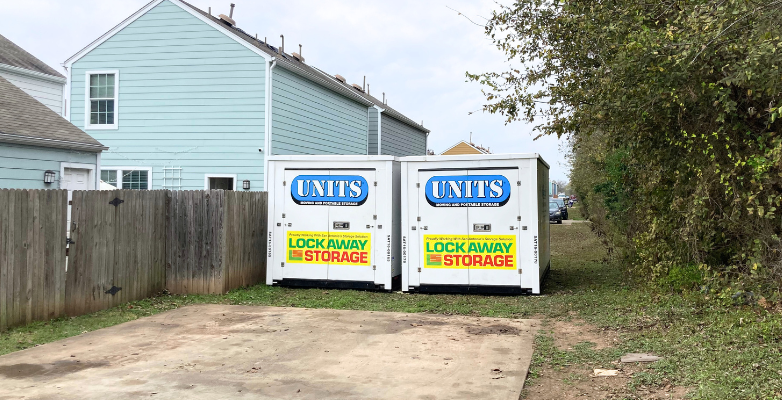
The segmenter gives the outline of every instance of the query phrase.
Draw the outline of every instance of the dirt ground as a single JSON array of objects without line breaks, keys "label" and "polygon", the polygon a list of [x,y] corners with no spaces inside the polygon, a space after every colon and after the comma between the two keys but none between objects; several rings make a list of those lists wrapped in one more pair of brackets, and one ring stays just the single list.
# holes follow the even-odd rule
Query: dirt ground
[{"label": "dirt ground", "polygon": [[[617,361],[613,368],[619,370],[618,376],[595,377],[593,368],[581,365],[562,368],[544,367],[538,372],[538,377],[526,385],[521,398],[532,400],[611,399],[677,400],[684,399],[688,391],[687,388],[666,384],[661,387],[640,387],[635,391],[631,391],[627,386],[634,374],[643,371],[650,364],[622,364]],[[570,351],[577,344],[587,342],[593,343],[596,350],[614,347],[619,341],[618,335],[614,332],[597,328],[577,319],[571,319],[570,321],[554,320],[548,321],[546,328],[553,332],[554,342],[559,350]]]},{"label": "dirt ground", "polygon": [[0,357],[0,399],[53,399],[57,398],[102,399],[154,398],[159,399],[238,398],[337,399],[382,398],[395,399],[518,399],[529,368],[538,321],[417,314],[217,305],[186,307]]}]

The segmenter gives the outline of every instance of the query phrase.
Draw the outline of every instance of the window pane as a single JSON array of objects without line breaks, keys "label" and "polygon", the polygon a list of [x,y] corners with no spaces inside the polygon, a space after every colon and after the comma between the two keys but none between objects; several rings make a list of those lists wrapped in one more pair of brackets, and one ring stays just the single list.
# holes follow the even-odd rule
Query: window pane
[{"label": "window pane", "polygon": [[117,185],[117,171],[115,170],[105,170],[101,171],[101,180],[111,185],[116,187]]},{"label": "window pane", "polygon": [[105,103],[106,104],[105,108],[107,112],[112,113],[114,112],[114,101],[112,100],[106,100]]},{"label": "window pane", "polygon": [[106,86],[105,85],[101,85],[99,88],[98,95],[100,98],[104,98],[107,97],[106,88]]},{"label": "window pane", "polygon": [[123,183],[122,185],[123,189],[137,189],[144,190],[148,189],[148,185],[147,181],[148,177],[148,171],[144,170],[139,170],[131,171],[125,170],[123,174]]},{"label": "window pane", "polygon": [[110,112],[111,113],[107,113],[106,119],[106,123],[110,125],[113,125],[114,123],[114,114]]},{"label": "window pane", "polygon": [[90,124],[98,124],[98,113],[91,113],[90,122]]},{"label": "window pane", "polygon": [[114,78],[115,78],[113,74],[107,76],[107,91],[106,96],[110,98],[114,97]]},{"label": "window pane", "polygon": [[101,112],[106,112],[106,101],[99,101],[99,107],[98,111]]},{"label": "window pane", "polygon": [[99,110],[99,101],[91,101],[90,104],[90,112],[98,112]]},{"label": "window pane", "polygon": [[98,87],[98,75],[90,75],[90,86],[96,87],[97,85]]},{"label": "window pane", "polygon": [[94,98],[98,97],[98,91],[97,87],[90,87],[90,98]]},{"label": "window pane", "polygon": [[101,87],[105,87],[106,85],[106,80],[107,78],[105,74],[100,74],[99,77],[99,84]]},{"label": "window pane", "polygon": [[106,114],[104,113],[99,113],[98,116],[98,124],[106,124]]}]

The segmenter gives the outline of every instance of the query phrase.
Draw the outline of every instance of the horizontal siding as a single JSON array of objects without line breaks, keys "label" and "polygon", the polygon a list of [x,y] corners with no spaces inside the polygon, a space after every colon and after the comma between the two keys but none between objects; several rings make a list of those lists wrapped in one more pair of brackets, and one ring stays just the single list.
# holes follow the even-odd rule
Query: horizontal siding
[{"label": "horizontal siding", "polygon": [[373,155],[378,155],[378,135],[379,131],[378,127],[379,119],[379,111],[375,108],[368,108],[368,125],[369,123],[368,132],[368,154]]},{"label": "horizontal siding", "polygon": [[96,165],[96,153],[68,150],[0,143],[0,188],[35,189],[56,189],[60,186],[56,183],[48,185],[43,183],[44,171],[49,170],[56,171],[56,179],[59,180],[61,162]]},{"label": "horizontal siding", "polygon": [[455,155],[476,154],[484,154],[479,151],[465,143],[460,143],[443,153],[441,155]]},{"label": "horizontal siding", "polygon": [[381,131],[380,139],[381,143],[380,149],[383,155],[391,155],[400,157],[405,156],[413,156],[426,155],[426,133],[418,130],[391,117],[386,114],[382,114],[380,127]]},{"label": "horizontal siding", "polygon": [[62,114],[62,105],[64,84],[57,83],[21,75],[6,71],[0,71],[0,77],[4,78],[28,94],[60,115]]},{"label": "horizontal siding", "polygon": [[281,68],[277,67],[273,70],[272,105],[272,154],[367,154],[368,109],[362,105]]},{"label": "horizontal siding", "polygon": [[264,146],[265,124],[265,59],[166,0],[139,18],[75,63],[72,69],[72,122],[79,127],[84,127],[85,72],[89,70],[116,69],[120,71],[119,94],[119,129],[102,131],[90,130],[86,131],[111,149],[102,155],[102,166],[152,167],[153,189],[163,188],[164,167],[181,167],[181,188],[192,190],[204,189],[204,174],[236,174],[239,181],[249,179],[253,190],[262,190],[263,184]]}]

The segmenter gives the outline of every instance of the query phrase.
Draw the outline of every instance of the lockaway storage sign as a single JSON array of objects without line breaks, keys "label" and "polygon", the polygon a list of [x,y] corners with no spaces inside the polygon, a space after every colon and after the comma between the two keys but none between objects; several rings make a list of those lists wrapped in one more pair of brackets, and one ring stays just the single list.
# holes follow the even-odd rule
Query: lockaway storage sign
[{"label": "lockaway storage sign", "polygon": [[287,231],[286,258],[286,263],[301,263],[305,264],[312,263],[338,265],[347,265],[370,266],[371,233],[331,232],[299,232]]},{"label": "lockaway storage sign", "polygon": [[423,235],[425,268],[464,269],[516,269],[516,235],[483,235],[479,236],[455,235]]}]

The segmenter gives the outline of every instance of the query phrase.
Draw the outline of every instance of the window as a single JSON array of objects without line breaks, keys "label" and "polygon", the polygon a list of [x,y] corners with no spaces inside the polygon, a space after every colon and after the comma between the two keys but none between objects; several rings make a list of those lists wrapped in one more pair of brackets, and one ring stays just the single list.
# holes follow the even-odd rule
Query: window
[{"label": "window", "polygon": [[119,189],[128,189],[147,190],[152,188],[151,179],[152,172],[151,167],[111,167],[110,169],[101,169],[101,180]]},{"label": "window", "polygon": [[236,186],[237,178],[236,174],[205,174],[205,182],[204,189],[209,190],[236,190]]},{"label": "window", "polygon": [[86,74],[86,89],[85,125],[86,129],[117,129],[118,113],[119,71],[91,71]]},{"label": "window", "polygon": [[115,187],[118,187],[117,182],[117,172],[119,171],[113,170],[102,170],[101,173],[101,179],[102,181]]}]

